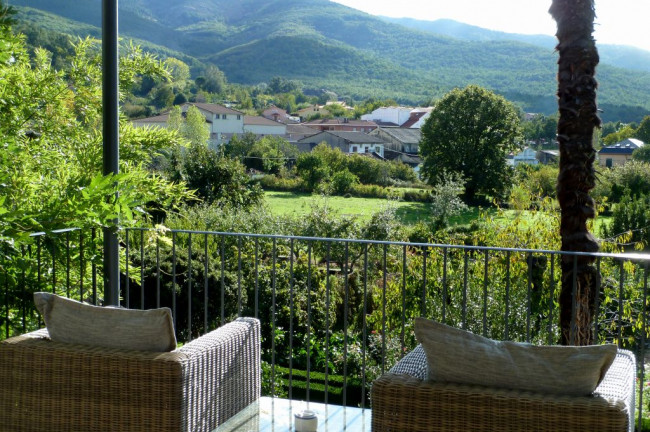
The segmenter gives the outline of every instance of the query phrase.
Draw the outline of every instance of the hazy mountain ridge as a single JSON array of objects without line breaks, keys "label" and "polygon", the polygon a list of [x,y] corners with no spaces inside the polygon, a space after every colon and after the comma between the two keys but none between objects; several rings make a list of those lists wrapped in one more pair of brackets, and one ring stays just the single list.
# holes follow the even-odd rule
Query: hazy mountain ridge
[{"label": "hazy mountain ridge", "polygon": [[[251,84],[268,81],[272,76],[300,79],[310,88],[327,88],[343,95],[357,98],[392,97],[406,103],[422,102],[440,96],[453,87],[476,83],[500,92],[530,111],[554,112],[556,55],[553,50],[522,41],[503,40],[492,36],[493,41],[470,40],[411,29],[326,0],[242,0],[238,2],[219,0],[121,0],[120,5],[120,33],[122,37],[134,37],[152,46],[171,50],[215,64],[225,72],[230,81]],[[650,111],[650,73],[622,70],[603,64],[598,68],[601,85],[600,100],[604,105],[624,107],[628,117],[641,117]],[[75,34],[86,32],[100,24],[101,0],[77,0],[71,9],[69,0],[12,0],[14,6],[27,5],[81,23],[77,30],[63,30]],[[478,29],[474,38],[483,37]],[[23,9],[23,16],[30,11]]]},{"label": "hazy mountain ridge", "polygon": [[[483,28],[448,19],[441,19],[433,21],[427,21],[408,18],[379,17],[385,21],[429,33],[447,36],[462,40],[473,41],[515,41],[537,46],[543,48],[554,50],[558,40],[553,36],[543,35],[532,35],[502,32]],[[650,71],[650,51],[645,50],[631,46],[621,45],[601,44],[597,42],[601,63],[621,68],[645,71]]]}]

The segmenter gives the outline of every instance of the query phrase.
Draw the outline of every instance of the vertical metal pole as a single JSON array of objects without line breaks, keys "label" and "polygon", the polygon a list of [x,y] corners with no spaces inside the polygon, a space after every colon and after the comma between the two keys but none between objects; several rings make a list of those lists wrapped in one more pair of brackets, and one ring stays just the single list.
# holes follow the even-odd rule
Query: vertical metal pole
[{"label": "vertical metal pole", "polygon": [[[103,99],[103,175],[115,174],[119,172],[118,161],[119,163],[118,81],[118,0],[102,0],[102,50],[103,72],[102,89]],[[117,231],[117,220],[114,220],[114,226],[104,228],[104,304],[118,306],[120,286],[119,279],[119,247]]]}]

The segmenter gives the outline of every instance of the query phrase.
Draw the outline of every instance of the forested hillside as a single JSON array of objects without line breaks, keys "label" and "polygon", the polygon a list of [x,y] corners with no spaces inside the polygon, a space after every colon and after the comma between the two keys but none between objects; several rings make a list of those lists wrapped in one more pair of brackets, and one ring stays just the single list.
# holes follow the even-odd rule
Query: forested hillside
[{"label": "forested hillside", "polygon": [[[211,63],[219,67],[232,83],[253,84],[267,82],[274,76],[300,80],[307,89],[326,89],[348,98],[358,100],[370,97],[391,98],[403,103],[425,103],[454,87],[474,83],[494,90],[520,105],[525,110],[550,114],[556,110],[555,97],[556,54],[551,49],[511,40],[464,40],[407,28],[326,0],[245,0],[234,2],[223,0],[121,0],[120,32],[123,37],[134,38],[148,50],[182,59],[190,65],[194,61]],[[650,72],[629,70],[602,64],[598,72],[600,87],[599,97],[605,120],[637,121],[650,112]],[[76,35],[100,35],[101,0],[77,0],[72,8],[69,0],[15,0],[11,3],[20,10],[19,19],[48,30]]]}]

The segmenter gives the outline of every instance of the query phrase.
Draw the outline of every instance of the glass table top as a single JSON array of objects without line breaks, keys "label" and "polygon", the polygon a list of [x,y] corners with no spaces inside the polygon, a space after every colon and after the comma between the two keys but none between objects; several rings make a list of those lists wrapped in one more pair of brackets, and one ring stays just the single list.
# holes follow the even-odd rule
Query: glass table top
[{"label": "glass table top", "polygon": [[314,411],[318,419],[318,432],[337,432],[344,431],[369,432],[371,425],[371,410],[367,409],[294,400],[266,397],[262,397],[250,405],[212,432],[293,432],[294,413],[307,409]]}]

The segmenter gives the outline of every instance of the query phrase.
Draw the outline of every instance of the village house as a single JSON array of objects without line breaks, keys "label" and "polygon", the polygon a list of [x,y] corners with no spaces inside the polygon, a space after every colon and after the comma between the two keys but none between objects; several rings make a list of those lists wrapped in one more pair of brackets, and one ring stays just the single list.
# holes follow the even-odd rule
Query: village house
[{"label": "village house", "polygon": [[396,160],[411,166],[417,173],[422,162],[421,158],[418,154],[419,144],[421,137],[421,131],[418,129],[408,129],[397,127],[380,127],[369,133],[370,136],[375,136],[383,140],[385,144],[384,154],[384,158],[388,160]]},{"label": "village house", "polygon": [[244,123],[243,128],[244,132],[250,132],[260,136],[271,135],[276,135],[285,136],[287,129],[287,125],[283,123],[265,118],[260,116],[250,116],[246,115],[244,118]]},{"label": "village house", "polygon": [[329,116],[330,114],[328,110],[323,106],[315,104],[299,110],[295,113],[300,117],[300,119],[304,120],[316,114],[320,114],[322,116]]},{"label": "village house", "polygon": [[644,142],[640,140],[632,138],[628,138],[614,144],[604,147],[598,152],[600,165],[610,168],[619,165],[623,165],[632,158],[632,154],[635,150],[644,146]]},{"label": "village house", "polygon": [[[246,116],[242,112],[228,108],[222,105],[206,103],[185,103],[180,105],[181,111],[185,116],[190,106],[196,106],[206,119],[206,124],[210,131],[210,138],[209,145],[214,148],[224,143],[229,142],[234,135],[242,135],[247,132],[262,136],[267,135],[279,135],[281,136],[286,134],[286,125],[258,116]],[[156,116],[133,120],[132,124],[137,127],[167,127],[170,110]]]},{"label": "village house", "polygon": [[288,124],[294,124],[300,122],[300,118],[292,116],[285,110],[280,108],[274,105],[272,105],[264,110],[261,115],[265,118],[277,122]]},{"label": "village house", "polygon": [[372,136],[376,136],[385,142],[385,148],[394,152],[403,153],[417,154],[419,150],[419,144],[421,137],[421,131],[418,129],[407,129],[396,127],[379,127],[368,134]]},{"label": "village house", "polygon": [[540,162],[537,159],[537,152],[533,149],[529,147],[525,147],[521,152],[511,154],[507,159],[507,163],[512,166],[516,166],[522,164],[536,165]]},{"label": "village house", "polygon": [[371,113],[362,115],[360,120],[372,121],[383,126],[400,126],[406,122],[410,117],[412,108],[408,107],[401,107],[394,106],[390,107],[381,107],[376,109]]},{"label": "village house", "polygon": [[333,148],[339,148],[343,153],[374,154],[383,159],[384,153],[384,141],[375,136],[371,136],[361,132],[339,131],[325,131],[303,138],[297,141],[298,149],[302,152],[309,152],[319,144],[323,142]]},{"label": "village house", "polygon": [[310,127],[303,124],[288,124],[286,128],[286,133],[283,137],[288,141],[295,144],[301,139],[310,136],[314,135],[321,132],[319,129],[315,129]]},{"label": "village house", "polygon": [[306,126],[323,131],[338,131],[357,132],[368,133],[377,128],[378,126],[375,122],[371,121],[349,119],[347,118],[343,118],[339,119],[319,119],[304,123]]},{"label": "village house", "polygon": [[542,164],[548,165],[549,164],[558,163],[559,159],[559,150],[539,150],[536,155],[537,160]]}]

